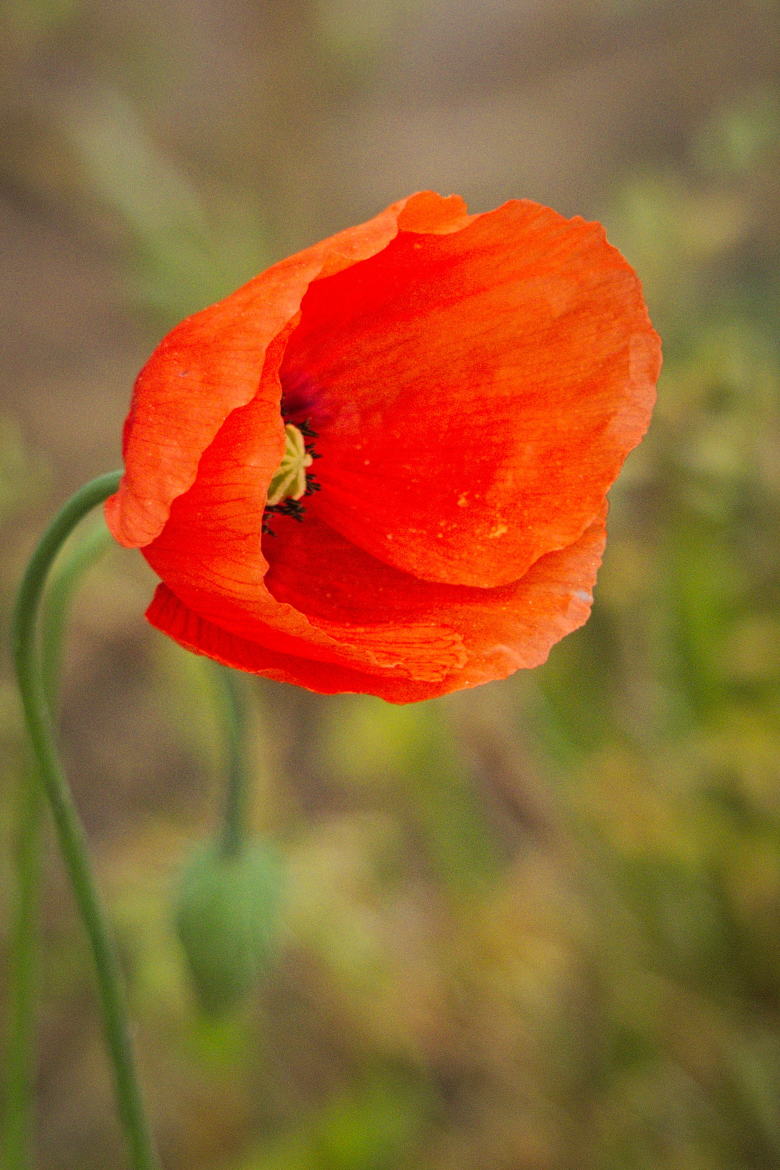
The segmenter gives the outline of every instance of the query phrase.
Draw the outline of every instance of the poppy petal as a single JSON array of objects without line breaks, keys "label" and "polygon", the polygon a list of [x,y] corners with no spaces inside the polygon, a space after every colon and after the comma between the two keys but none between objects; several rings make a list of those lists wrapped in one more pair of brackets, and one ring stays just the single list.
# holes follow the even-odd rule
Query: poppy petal
[{"label": "poppy petal", "polygon": [[422,581],[371,556],[313,517],[302,525],[289,524],[279,537],[266,579],[267,588],[279,600],[287,603],[337,640],[350,640],[353,627],[378,632],[386,628],[405,626],[412,630],[428,626],[459,632],[466,658],[458,668],[459,686],[469,686],[543,663],[554,643],[586,621],[592,604],[592,591],[606,538],[604,506],[599,516],[571,546],[542,556],[519,581],[487,589]]},{"label": "poppy petal", "polygon": [[326,523],[373,556],[424,580],[489,587],[516,580],[543,554],[572,544],[595,518],[622,463],[647,428],[659,363],[659,341],[649,322],[637,278],[597,225],[566,219],[536,204],[517,200],[445,234],[400,233],[379,253],[311,286],[303,300],[300,322],[290,338],[280,374],[286,391],[306,398],[321,457],[316,473],[323,489],[311,507]]},{"label": "poppy petal", "polygon": [[250,404],[233,412],[201,459],[195,484],[172,503],[169,519],[161,535],[143,550],[148,562],[185,606],[224,630],[282,651],[371,670],[394,669],[413,678],[438,678],[461,665],[465,658],[459,634],[434,622],[385,623],[382,629],[361,628],[359,623],[343,626],[312,625],[306,614],[274,597],[264,582],[267,564],[262,552],[260,538],[267,483],[273,469],[273,456],[268,457],[265,434],[269,408],[265,397],[258,395]]},{"label": "poppy petal", "polygon": [[[585,622],[590,610],[592,589],[606,534],[601,516],[572,547],[544,556],[520,582],[490,590],[411,583],[404,573],[377,562],[323,527],[312,542],[302,537],[303,530],[290,526],[284,555],[270,575],[273,591],[310,607],[309,619],[333,637],[347,640],[341,651],[359,642],[372,648],[369,669],[321,656],[322,648],[301,645],[276,639],[270,629],[265,640],[257,639],[257,628],[243,636],[238,627],[228,629],[191,608],[164,585],[159,586],[147,615],[151,623],[186,647],[229,665],[324,693],[348,691],[373,694],[395,703],[423,700],[495,679],[544,661],[553,643]],[[330,556],[333,574],[318,586],[313,570],[318,553]],[[344,625],[344,614],[352,613],[361,625]],[[301,592],[300,582],[308,580],[308,589]]]},{"label": "poppy petal", "polygon": [[444,232],[454,230],[468,220],[463,203],[457,196],[445,199],[432,193],[420,193],[392,205],[367,223],[345,230],[273,266],[222,301],[183,321],[163,339],[138,377],[123,437],[125,473],[118,492],[105,505],[106,520],[116,540],[127,546],[144,546],[159,534],[167,520],[171,502],[189,488],[195,478],[200,457],[231,411],[246,404],[258,391],[269,345],[297,314],[305,290],[316,277],[332,275],[380,251],[397,233],[400,218],[408,225],[423,224],[426,231]]},{"label": "poppy petal", "polygon": [[336,664],[285,654],[228,632],[203,618],[183,604],[164,584],[159,584],[146,615],[151,624],[189,650],[212,658],[225,665],[279,681],[298,685],[322,694],[347,693],[376,694],[392,702],[403,703],[423,700],[445,691],[434,689],[430,683],[416,681],[400,675],[383,677],[367,675],[363,672]]}]

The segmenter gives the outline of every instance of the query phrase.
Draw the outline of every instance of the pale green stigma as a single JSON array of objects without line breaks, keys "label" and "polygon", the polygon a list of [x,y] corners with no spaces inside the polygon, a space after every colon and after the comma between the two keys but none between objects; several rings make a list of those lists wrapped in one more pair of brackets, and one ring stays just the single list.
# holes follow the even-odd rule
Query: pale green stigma
[{"label": "pale green stigma", "polygon": [[266,507],[274,507],[289,499],[296,501],[301,499],[306,493],[307,486],[306,469],[312,465],[313,458],[305,446],[303,434],[299,428],[288,422],[285,426],[285,449],[280,465],[271,480],[267,496]]}]

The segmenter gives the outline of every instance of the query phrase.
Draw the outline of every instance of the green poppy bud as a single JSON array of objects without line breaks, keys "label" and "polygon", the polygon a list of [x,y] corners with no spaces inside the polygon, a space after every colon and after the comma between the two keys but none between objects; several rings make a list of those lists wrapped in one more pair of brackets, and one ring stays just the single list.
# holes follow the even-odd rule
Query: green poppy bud
[{"label": "green poppy bud", "polygon": [[181,875],[175,901],[175,924],[197,995],[203,1009],[211,1014],[220,1014],[237,1005],[250,991],[273,959],[277,946],[279,911],[283,882],[282,859],[267,842],[255,840],[234,854],[226,854],[218,841],[210,841],[198,847],[188,860]]}]

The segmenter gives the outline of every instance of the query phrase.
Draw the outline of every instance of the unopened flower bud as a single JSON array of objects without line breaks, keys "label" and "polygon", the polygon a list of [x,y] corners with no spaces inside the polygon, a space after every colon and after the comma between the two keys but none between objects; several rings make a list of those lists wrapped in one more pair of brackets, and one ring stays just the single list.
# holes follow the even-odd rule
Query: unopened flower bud
[{"label": "unopened flower bud", "polygon": [[184,867],[175,899],[175,924],[199,1001],[206,1012],[218,1015],[236,1005],[247,995],[272,960],[277,946],[277,932],[283,877],[281,858],[267,842],[255,840],[234,854],[226,854],[218,842],[210,841],[196,849]]}]

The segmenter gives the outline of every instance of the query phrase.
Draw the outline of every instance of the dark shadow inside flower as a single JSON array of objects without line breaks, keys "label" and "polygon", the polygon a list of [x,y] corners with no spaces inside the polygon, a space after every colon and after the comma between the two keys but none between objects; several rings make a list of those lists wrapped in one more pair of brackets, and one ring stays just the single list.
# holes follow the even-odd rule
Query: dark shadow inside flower
[{"label": "dark shadow inside flower", "polygon": [[[305,431],[319,432],[328,420],[322,392],[305,370],[297,369],[290,363],[284,362],[280,371],[281,393],[281,411],[284,422],[292,423]],[[289,353],[289,341],[284,357]]]}]

